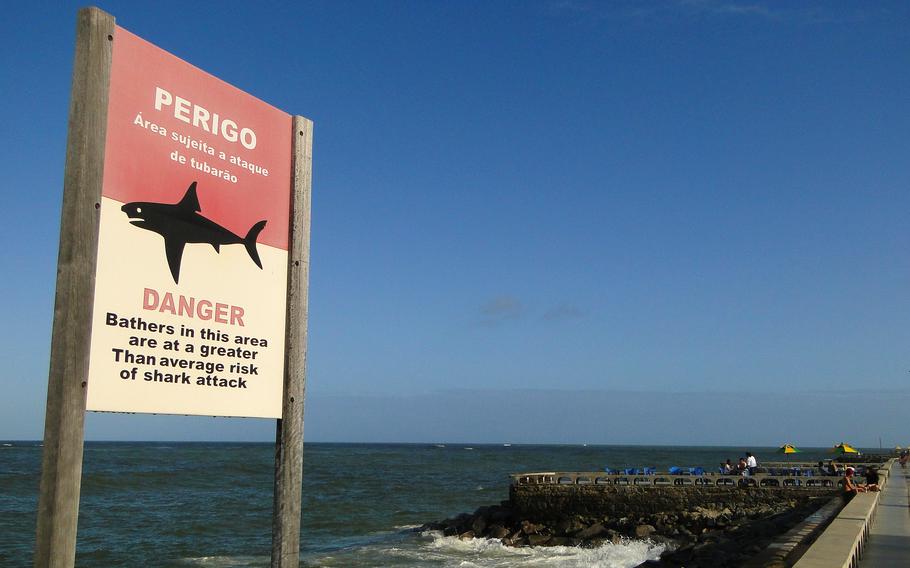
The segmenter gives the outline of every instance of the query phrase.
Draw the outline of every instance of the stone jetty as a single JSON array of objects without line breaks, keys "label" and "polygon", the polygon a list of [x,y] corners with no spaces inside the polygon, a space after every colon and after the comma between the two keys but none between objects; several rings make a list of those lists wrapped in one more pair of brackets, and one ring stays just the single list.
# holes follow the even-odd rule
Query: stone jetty
[{"label": "stone jetty", "polygon": [[508,500],[439,522],[427,524],[424,528],[463,539],[482,538],[498,539],[507,546],[567,546],[596,547],[608,542],[618,543],[630,539],[645,539],[668,546],[660,560],[649,562],[646,566],[743,566],[781,535],[790,531],[825,505],[830,504],[825,510],[838,511],[843,505],[841,478],[834,476],[755,475],[747,478],[709,474],[691,476],[649,475],[611,475],[600,472],[550,472],[512,475]]}]

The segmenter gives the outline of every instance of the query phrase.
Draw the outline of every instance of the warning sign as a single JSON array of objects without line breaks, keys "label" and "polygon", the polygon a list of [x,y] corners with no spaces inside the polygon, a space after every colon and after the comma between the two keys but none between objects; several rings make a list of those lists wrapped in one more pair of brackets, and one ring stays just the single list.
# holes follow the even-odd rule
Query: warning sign
[{"label": "warning sign", "polygon": [[280,418],[284,367],[291,173],[292,120],[289,115],[208,74],[119,27],[114,34],[88,389],[88,410]]}]

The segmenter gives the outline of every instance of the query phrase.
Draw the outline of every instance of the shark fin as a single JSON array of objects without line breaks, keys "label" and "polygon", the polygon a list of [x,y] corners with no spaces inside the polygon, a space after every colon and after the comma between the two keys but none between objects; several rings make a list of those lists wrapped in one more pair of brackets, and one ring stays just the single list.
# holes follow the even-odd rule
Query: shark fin
[{"label": "shark fin", "polygon": [[262,220],[251,227],[243,241],[247,251],[256,265],[260,268],[263,267],[256,248],[256,240],[259,234],[266,225],[266,220]]},{"label": "shark fin", "polygon": [[181,201],[177,205],[180,209],[193,211],[194,212],[200,212],[201,210],[196,191],[197,182],[193,181],[190,185]]},{"label": "shark fin", "polygon": [[166,255],[171,274],[176,284],[179,283],[179,275],[183,251],[186,243],[184,242],[172,239],[165,239],[165,243]]}]

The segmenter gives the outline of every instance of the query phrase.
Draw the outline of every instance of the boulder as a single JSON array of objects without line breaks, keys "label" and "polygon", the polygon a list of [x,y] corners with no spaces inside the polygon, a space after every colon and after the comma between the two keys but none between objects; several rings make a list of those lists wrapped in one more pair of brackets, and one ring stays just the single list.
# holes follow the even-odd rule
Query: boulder
[{"label": "boulder", "polygon": [[525,520],[521,522],[521,531],[527,535],[540,533],[545,527],[543,525],[531,523],[530,521]]},{"label": "boulder", "polygon": [[487,527],[487,523],[486,519],[482,516],[476,516],[473,521],[471,527],[472,531],[476,534],[483,534]]},{"label": "boulder", "polygon": [[607,530],[602,523],[597,523],[576,533],[574,536],[579,539],[588,540],[599,537],[607,533]]},{"label": "boulder", "polygon": [[472,531],[466,531],[457,537],[461,540],[470,540],[474,538],[476,534]]},{"label": "boulder", "polygon": [[635,531],[635,537],[642,539],[650,537],[656,530],[654,526],[647,524],[644,524],[636,526]]},{"label": "boulder", "polygon": [[488,534],[490,538],[502,539],[507,537],[510,535],[510,531],[501,525],[493,524],[488,529]]}]

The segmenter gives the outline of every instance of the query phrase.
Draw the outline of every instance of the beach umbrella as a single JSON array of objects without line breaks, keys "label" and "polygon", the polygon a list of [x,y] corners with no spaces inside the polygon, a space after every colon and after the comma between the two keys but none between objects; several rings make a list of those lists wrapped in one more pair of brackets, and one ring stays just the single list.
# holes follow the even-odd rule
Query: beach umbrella
[{"label": "beach umbrella", "polygon": [[[788,455],[790,454],[801,453],[801,450],[794,446],[790,444],[785,444],[775,451],[778,453]],[[789,462],[789,457],[788,460]]]},{"label": "beach umbrella", "polygon": [[848,453],[859,454],[859,450],[848,444],[842,442],[838,445],[834,446],[831,451],[838,453],[843,455]]}]

